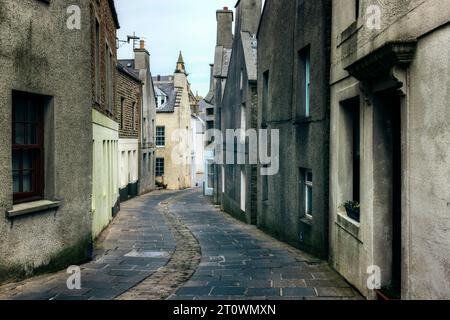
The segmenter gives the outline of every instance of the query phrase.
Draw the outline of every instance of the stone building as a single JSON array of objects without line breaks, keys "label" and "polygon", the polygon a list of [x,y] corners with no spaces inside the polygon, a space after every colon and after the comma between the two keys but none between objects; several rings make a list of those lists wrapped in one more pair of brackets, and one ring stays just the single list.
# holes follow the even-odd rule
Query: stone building
[{"label": "stone building", "polygon": [[[232,29],[234,18],[233,11],[226,7],[221,10],[217,10],[216,14],[217,26],[217,35],[213,67],[214,87],[214,99],[215,103],[214,112],[214,129],[221,130],[222,99],[228,75],[228,70],[232,51],[233,39],[233,33]],[[224,185],[225,177],[225,168],[218,164],[214,164],[212,169],[214,170],[213,178],[214,180],[213,190],[214,194],[214,202],[220,206],[222,194],[226,191]],[[215,162],[222,157],[223,153],[222,146],[218,143],[214,147],[214,160]],[[216,136],[214,141],[219,142]]]},{"label": "stone building", "polygon": [[118,62],[116,81],[117,86],[116,95],[116,109],[115,113],[119,124],[118,159],[119,175],[119,187],[120,201],[123,202],[138,195],[139,175],[139,136],[141,120],[142,102],[142,83],[138,76],[128,70],[126,66]]},{"label": "stone building", "polygon": [[31,275],[35,270],[44,271],[82,262],[90,256],[92,239],[91,233],[92,151],[91,105],[90,23],[81,23],[79,29],[72,26],[78,26],[77,17],[90,17],[90,1],[81,1],[81,5],[73,7],[73,1],[69,1],[1,0],[0,5],[0,63],[2,67],[0,84],[0,283],[6,279]]},{"label": "stone building", "polygon": [[[221,123],[224,145],[224,161],[227,163],[218,167],[224,171],[222,184],[225,187],[221,194],[221,202],[223,209],[238,218],[248,223],[257,224],[257,218],[257,163],[251,164],[249,160],[249,143],[246,132],[249,129],[256,129],[258,109],[257,104],[257,76],[256,67],[257,51],[256,34],[261,13],[262,0],[239,0],[236,5],[236,20],[231,55],[229,64],[226,84],[224,88],[221,104]],[[226,130],[242,130],[240,133],[236,131],[236,137],[232,143],[227,140]]]},{"label": "stone building", "polygon": [[279,150],[279,173],[269,176],[259,175],[258,190],[258,226],[281,239],[293,245],[322,258],[327,258],[328,248],[328,206],[329,148],[329,46],[331,15],[331,1],[319,1],[307,0],[303,1],[289,0],[284,1],[266,0],[258,32],[258,97],[259,101],[258,124],[259,129],[279,130],[280,141]]},{"label": "stone building", "polygon": [[204,139],[205,146],[203,152],[204,173],[203,190],[204,195],[209,196],[213,196],[214,192],[214,173],[215,169],[214,158],[214,138],[210,136],[207,136],[207,132],[214,129],[215,125],[215,87],[214,89],[215,81],[213,72],[214,70],[214,65],[210,63],[210,86],[209,91],[205,98],[200,101],[199,105],[200,113],[200,117],[204,124],[204,128],[205,132]]},{"label": "stone building", "polygon": [[191,106],[189,86],[183,58],[181,52],[176,67],[175,74],[168,76],[157,76],[154,80],[156,95],[158,103],[157,107],[156,124],[156,178],[158,183],[165,186],[171,190],[177,190],[190,188],[192,184],[191,178],[192,174],[191,162],[192,150]]},{"label": "stone building", "polygon": [[142,82],[142,106],[140,111],[139,140],[139,175],[138,194],[144,194],[155,190],[155,156],[156,152],[155,143],[156,117],[156,96],[150,66],[150,55],[145,46],[145,42],[141,39],[139,48],[134,48],[134,59],[120,60],[119,63],[125,67],[132,74]]},{"label": "stone building", "polygon": [[93,140],[92,201],[93,236],[97,237],[100,233],[110,222],[113,216],[119,210],[118,157],[119,124],[116,119],[115,110],[115,92],[116,88],[115,79],[115,73],[117,62],[116,30],[120,27],[113,0],[91,0],[91,44],[92,112]]},{"label": "stone building", "polygon": [[[382,1],[333,0],[331,62],[331,155],[330,202],[331,260],[333,267],[370,299],[375,296],[367,284],[368,276],[381,274],[381,287],[391,293],[395,292],[404,299],[450,299],[450,278],[448,260],[450,255],[448,210],[450,199],[450,187],[447,179],[450,174],[450,128],[448,124],[450,117],[448,84],[450,71],[450,8],[447,1],[422,0]],[[360,202],[360,210],[352,214],[343,207],[345,201]]]}]

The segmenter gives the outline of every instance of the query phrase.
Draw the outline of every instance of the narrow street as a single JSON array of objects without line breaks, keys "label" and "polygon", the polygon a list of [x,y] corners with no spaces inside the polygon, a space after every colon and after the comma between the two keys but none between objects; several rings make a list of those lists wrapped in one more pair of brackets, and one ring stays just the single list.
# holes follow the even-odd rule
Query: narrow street
[{"label": "narrow street", "polygon": [[102,300],[106,299],[135,300],[171,299],[175,300],[218,299],[290,299],[360,299],[359,295],[336,273],[328,265],[266,235],[255,227],[243,224],[215,208],[198,188],[179,192],[158,192],[128,201],[108,229],[103,232],[96,245],[93,261],[81,266],[81,290],[68,290],[66,282],[70,275],[63,271],[0,287],[0,299],[73,300]]}]

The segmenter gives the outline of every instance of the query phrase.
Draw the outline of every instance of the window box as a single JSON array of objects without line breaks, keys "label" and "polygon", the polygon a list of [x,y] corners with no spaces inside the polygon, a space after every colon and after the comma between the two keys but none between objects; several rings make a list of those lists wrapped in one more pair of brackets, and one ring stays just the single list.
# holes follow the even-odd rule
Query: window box
[{"label": "window box", "polygon": [[360,220],[360,205],[358,202],[348,201],[342,206],[344,207],[349,218],[350,218],[358,222],[359,224]]}]

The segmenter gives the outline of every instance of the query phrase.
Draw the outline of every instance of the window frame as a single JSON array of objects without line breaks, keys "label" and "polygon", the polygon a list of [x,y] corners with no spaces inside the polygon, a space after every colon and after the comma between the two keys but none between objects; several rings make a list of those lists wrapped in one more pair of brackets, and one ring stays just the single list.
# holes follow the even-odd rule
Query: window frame
[{"label": "window frame", "polygon": [[[160,157],[157,157],[155,161],[155,176],[158,177],[164,177],[165,175],[165,159]],[[161,165],[162,162],[162,166]],[[160,168],[162,167],[162,169]]]},{"label": "window frame", "polygon": [[299,84],[301,87],[302,96],[301,94],[299,101],[300,113],[301,117],[306,119],[311,117],[311,62],[310,45],[302,49],[298,53],[299,69]]},{"label": "window frame", "polygon": [[[160,148],[164,148],[166,145],[166,127],[164,126],[156,126],[155,143],[156,147]],[[158,129],[163,129],[163,133],[162,136],[159,134]],[[158,139],[162,139],[162,144],[158,144]]]},{"label": "window frame", "polygon": [[[22,153],[19,168],[15,170],[11,166],[11,174],[12,182],[14,179],[14,171],[19,171],[19,190],[23,190],[23,172],[26,171],[23,167],[23,151],[28,150],[34,150],[34,155],[31,156],[32,167],[29,171],[35,173],[30,175],[32,180],[31,184],[34,191],[26,192],[21,191],[15,192],[13,191],[13,204],[16,204],[41,200],[44,198],[44,108],[45,104],[43,96],[36,95],[24,92],[13,92],[12,105],[12,118],[11,127],[12,131],[11,150],[11,158],[13,162],[15,152],[21,151]],[[24,126],[24,140],[27,132],[26,128],[33,123],[24,119],[23,121],[16,121],[16,112],[15,108],[17,99],[25,99],[27,104],[27,109],[32,103],[36,108],[36,122],[33,122],[36,126],[36,144],[26,144],[25,140],[23,144],[16,143],[15,138],[16,138],[15,125],[20,123]]]},{"label": "window frame", "polygon": [[[305,216],[308,218],[312,219],[313,215],[313,202],[312,204],[313,198],[313,174],[312,170],[308,169],[304,169],[304,175],[303,179],[304,179],[305,205]],[[311,203],[309,203],[309,193],[311,193]],[[308,177],[309,173],[311,175],[311,179],[309,181]]]}]

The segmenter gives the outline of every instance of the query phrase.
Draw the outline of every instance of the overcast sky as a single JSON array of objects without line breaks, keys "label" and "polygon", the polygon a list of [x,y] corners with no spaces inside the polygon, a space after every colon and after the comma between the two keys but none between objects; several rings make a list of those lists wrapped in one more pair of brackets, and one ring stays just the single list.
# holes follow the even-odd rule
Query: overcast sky
[{"label": "overcast sky", "polygon": [[[213,63],[216,38],[216,10],[227,6],[234,11],[235,0],[133,0],[115,0],[121,28],[118,32],[119,40],[126,40],[127,35],[132,35],[134,31],[137,36],[143,37],[146,42],[146,47],[151,55],[151,70],[153,75],[168,75],[174,72],[179,51],[182,50],[194,94],[198,91],[199,95],[205,96],[209,89],[209,64]],[[119,59],[133,58],[132,45],[122,44],[118,52]]]}]

